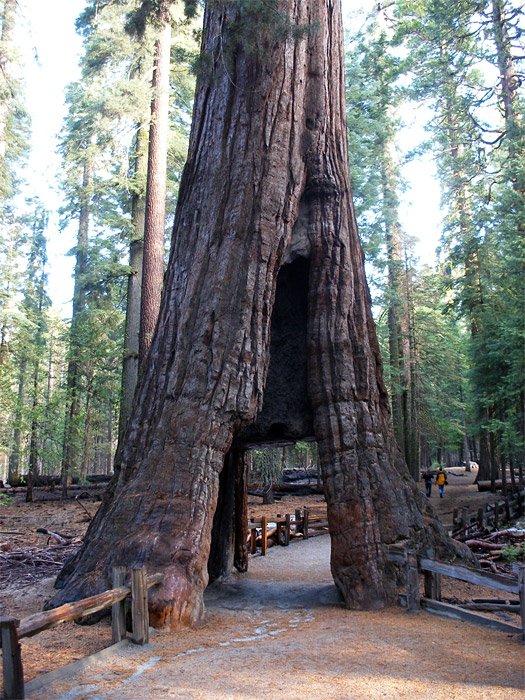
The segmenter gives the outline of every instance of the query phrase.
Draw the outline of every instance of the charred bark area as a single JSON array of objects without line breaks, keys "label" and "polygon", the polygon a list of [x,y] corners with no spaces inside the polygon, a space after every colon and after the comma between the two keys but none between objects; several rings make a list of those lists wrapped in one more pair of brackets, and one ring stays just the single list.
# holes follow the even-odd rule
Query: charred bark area
[{"label": "charred bark area", "polygon": [[231,451],[226,455],[224,467],[219,478],[219,491],[217,505],[213,521],[210,553],[207,566],[210,583],[231,573],[233,567],[235,536],[235,524],[234,520],[235,500],[236,454]]},{"label": "charred bark area", "polygon": [[270,342],[270,358],[262,408],[254,423],[241,431],[235,440],[239,443],[257,443],[270,444],[275,441],[303,439],[314,435],[313,416],[308,393],[307,355],[308,289],[310,268],[309,261],[302,257],[297,257],[294,261],[281,267],[277,279],[275,298],[271,319]]}]

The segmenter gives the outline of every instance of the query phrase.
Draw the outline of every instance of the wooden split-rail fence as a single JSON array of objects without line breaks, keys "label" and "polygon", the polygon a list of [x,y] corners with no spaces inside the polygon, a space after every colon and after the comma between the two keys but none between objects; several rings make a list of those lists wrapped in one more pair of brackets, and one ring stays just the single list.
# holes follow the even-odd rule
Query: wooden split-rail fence
[{"label": "wooden split-rail fence", "polygon": [[132,630],[130,637],[131,641],[140,645],[146,644],[149,640],[148,590],[162,581],[164,575],[159,573],[147,576],[144,567],[129,570],[130,585],[124,585],[128,572],[126,567],[114,567],[113,572],[113,588],[96,595],[46,611],[29,616],[21,620],[9,617],[0,617],[0,639],[2,648],[4,700],[24,699],[25,695],[22,658],[19,640],[25,637],[30,637],[65,622],[73,621],[111,607],[112,613],[112,643],[119,643],[126,635],[126,599],[131,595],[131,608]]},{"label": "wooden split-rail fence", "polygon": [[259,549],[262,556],[266,555],[268,547],[270,544],[278,544],[282,546],[288,546],[294,537],[300,537],[305,540],[320,530],[328,531],[328,525],[326,507],[307,507],[296,509],[293,515],[289,514],[272,516],[264,516],[257,518],[251,518],[248,523],[250,553],[255,554]]},{"label": "wooden split-rail fence", "polygon": [[491,503],[487,503],[484,507],[480,507],[475,513],[468,513],[466,508],[453,509],[453,528],[451,533],[453,537],[464,535],[468,536],[472,532],[480,530],[489,529],[498,530],[502,524],[518,518],[525,514],[525,489],[522,489],[506,496],[504,499]]},{"label": "wooden split-rail fence", "polygon": [[[431,558],[419,557],[409,550],[392,547],[387,554],[388,560],[406,566],[406,594],[402,595],[400,602],[411,612],[416,612],[421,608],[433,613],[453,619],[470,622],[489,628],[517,635],[521,642],[525,644],[525,565],[514,565],[516,573],[510,577],[437,561]],[[503,599],[479,599],[475,602],[462,605],[451,604],[441,601],[441,581],[442,575],[472,584],[500,591],[508,595]],[[521,621],[519,626],[486,617],[476,610],[491,612],[515,612]],[[424,575],[424,595],[420,593],[420,573]],[[508,596],[517,596],[512,599]]]}]

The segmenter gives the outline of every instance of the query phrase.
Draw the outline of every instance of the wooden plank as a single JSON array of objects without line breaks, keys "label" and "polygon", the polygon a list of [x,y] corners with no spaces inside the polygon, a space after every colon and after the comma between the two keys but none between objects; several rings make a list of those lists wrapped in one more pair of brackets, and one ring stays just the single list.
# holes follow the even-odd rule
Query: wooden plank
[{"label": "wooden plank", "polygon": [[429,571],[424,571],[424,589],[425,597],[430,599],[437,600],[441,600],[441,574]]},{"label": "wooden plank", "polygon": [[130,590],[128,586],[120,586],[119,588],[108,590],[96,595],[72,603],[68,603],[51,610],[38,613],[25,618],[21,621],[18,634],[20,638],[33,636],[46,629],[52,628],[64,622],[69,622],[104,609],[123,599],[129,594]]},{"label": "wooden plank", "polygon": [[[52,628],[64,622],[73,621],[82,617],[104,609],[125,598],[130,592],[130,588],[126,586],[121,586],[116,589],[112,589],[76,602],[66,604],[51,610],[35,614],[22,619],[18,631],[19,638],[33,636],[46,629]],[[147,577],[147,589],[163,581],[163,573],[156,573]]]},{"label": "wooden plank", "polygon": [[[25,683],[25,689],[28,696],[41,700],[50,700],[49,693],[49,687],[52,683],[66,679],[69,680],[75,675],[83,671],[88,668],[92,669],[94,664],[98,662],[109,660],[111,661],[120,650],[129,650],[131,654],[132,641],[128,638],[126,638],[117,644],[109,646],[95,653],[72,662],[47,673],[41,675]],[[137,650],[139,654],[141,650]]]},{"label": "wooden plank", "polygon": [[518,581],[520,604],[521,628],[521,640],[525,645],[525,566],[521,565],[518,571]]},{"label": "wooden plank", "polygon": [[136,644],[143,645],[149,642],[149,624],[148,601],[145,567],[131,569],[131,591],[132,635],[131,639]]},{"label": "wooden plank", "polygon": [[[125,599],[123,599],[112,604],[112,641],[114,644],[119,642],[126,636]],[[114,589],[119,588],[124,585],[126,574],[126,567],[122,566],[115,566],[112,571],[112,584]]]},{"label": "wooden plank", "polygon": [[420,558],[420,566],[422,570],[432,571],[436,573],[440,573],[446,576],[479,585],[505,591],[509,593],[518,593],[518,584],[510,579],[491,573],[472,570],[467,568],[444,563],[424,558]]},{"label": "wooden plank", "polygon": [[255,527],[254,527],[250,529],[250,550],[251,554],[255,554],[257,550],[257,531]]},{"label": "wooden plank", "polygon": [[462,607],[466,609],[473,610],[500,611],[512,612],[514,613],[519,612],[519,603],[514,604],[504,603],[473,602],[471,603],[463,603]]},{"label": "wooden plank", "polygon": [[421,606],[428,611],[451,619],[469,622],[483,626],[492,629],[512,634],[521,634],[521,628],[495,620],[487,618],[477,613],[465,609],[461,607],[438,601],[422,598],[421,601]]},{"label": "wooden plank", "polygon": [[0,617],[0,635],[2,642],[3,674],[4,697],[6,700],[23,699],[25,697],[24,688],[24,682],[21,652],[17,630],[19,620],[7,617]]}]

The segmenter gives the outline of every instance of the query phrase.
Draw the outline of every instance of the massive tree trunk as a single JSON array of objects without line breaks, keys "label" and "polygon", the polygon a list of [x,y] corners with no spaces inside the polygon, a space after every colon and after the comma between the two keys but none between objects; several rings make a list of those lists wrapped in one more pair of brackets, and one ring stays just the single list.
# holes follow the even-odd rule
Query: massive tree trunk
[{"label": "massive tree trunk", "polygon": [[[301,36],[275,39],[270,28],[258,27],[256,47],[239,44],[241,26],[252,27],[258,16],[241,17],[237,2],[214,4],[205,11],[202,72],[197,90],[188,160],[181,184],[172,248],[157,327],[128,427],[117,453],[117,474],[76,558],[60,574],[54,605],[102,590],[108,585],[111,565],[142,563],[165,574],[164,583],[150,595],[151,620],[156,626],[192,623],[201,616],[220,475],[230,450],[241,449],[246,435],[260,439],[314,437],[318,440],[332,544],[331,565],[334,578],[349,608],[379,608],[396,600],[396,577],[385,556],[385,544],[409,540],[418,550],[430,546],[453,548],[411,479],[393,441],[388,404],[351,199],[345,129],[340,3],[329,0],[309,3],[284,0],[279,5],[292,21],[312,28]],[[233,469],[221,487],[234,490]],[[287,333],[287,322],[294,323],[294,333]],[[230,530],[224,536],[234,545]]]}]

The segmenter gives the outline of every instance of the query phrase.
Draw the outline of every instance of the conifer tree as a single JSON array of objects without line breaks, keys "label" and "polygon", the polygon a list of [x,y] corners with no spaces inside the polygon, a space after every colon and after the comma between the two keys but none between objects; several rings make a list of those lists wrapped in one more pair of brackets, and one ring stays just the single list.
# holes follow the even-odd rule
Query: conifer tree
[{"label": "conifer tree", "polygon": [[406,245],[399,218],[399,205],[398,192],[401,186],[399,168],[395,151],[395,134],[399,124],[396,109],[400,99],[400,89],[395,85],[399,72],[398,61],[392,56],[383,21],[374,16],[367,21],[366,27],[354,41],[352,51],[347,53],[348,121],[352,173],[356,195],[358,221],[370,262],[381,274],[386,265],[387,274],[381,285],[381,300],[387,308],[388,326],[388,351],[386,359],[394,430],[398,444],[404,455],[412,475],[417,479],[419,474],[419,463],[417,455],[417,412],[415,399],[414,372],[416,361],[412,352],[410,339],[412,335],[409,292],[411,286],[406,284],[408,272],[405,268]]},{"label": "conifer tree", "polygon": [[14,33],[18,17],[18,0],[3,0],[0,9],[0,203],[13,194],[16,184],[16,167],[28,149],[28,116],[23,104],[23,92],[20,79],[20,68],[16,48]]},{"label": "conifer tree", "polygon": [[[506,410],[498,398],[498,376],[505,377],[508,371],[502,369],[507,355],[516,359],[519,354],[503,350],[497,319],[517,318],[516,296],[512,299],[503,314],[504,284],[498,289],[498,280],[507,276],[494,275],[494,266],[500,266],[494,255],[504,243],[509,218],[498,203],[502,200],[500,193],[512,180],[506,166],[502,166],[501,153],[507,153],[508,135],[515,132],[509,122],[502,124],[491,100],[494,94],[500,94],[504,113],[511,118],[516,84],[512,78],[511,44],[504,39],[505,25],[494,21],[496,16],[501,17],[502,5],[481,5],[465,0],[453,5],[430,0],[424,3],[399,2],[400,31],[411,50],[410,57],[416,97],[431,100],[437,111],[431,127],[444,195],[448,210],[444,243],[450,264],[450,281],[455,290],[458,307],[471,328],[470,348],[479,449],[480,472],[477,478],[495,480],[499,471],[502,422]],[[490,73],[480,70],[496,57],[500,72],[500,87],[484,83]],[[513,199],[517,206],[505,207],[516,225],[516,213],[523,210],[513,185]],[[505,263],[512,276],[517,256],[511,253]],[[515,414],[518,404],[514,393],[510,412]],[[516,8],[511,14],[515,21],[520,12]],[[506,59],[498,49],[507,46]],[[511,157],[503,160],[506,164],[518,161]],[[490,47],[491,35],[495,43]]]}]

